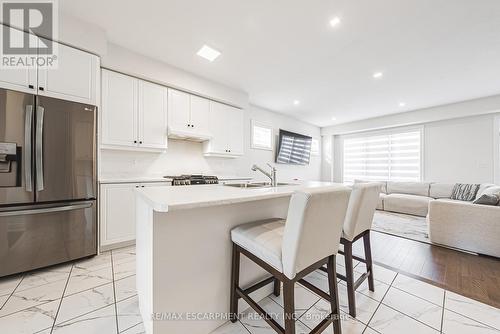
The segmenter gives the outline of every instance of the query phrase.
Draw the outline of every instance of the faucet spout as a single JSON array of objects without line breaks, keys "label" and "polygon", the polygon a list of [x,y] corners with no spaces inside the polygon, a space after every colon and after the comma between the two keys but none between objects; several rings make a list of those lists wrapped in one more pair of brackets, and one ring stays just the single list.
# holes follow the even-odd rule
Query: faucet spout
[{"label": "faucet spout", "polygon": [[259,171],[270,179],[271,183],[271,186],[276,187],[277,185],[277,181],[276,172],[277,172],[276,168],[268,164],[269,167],[271,167],[271,171],[269,172],[267,172],[259,166],[255,164],[251,167],[252,171]]}]

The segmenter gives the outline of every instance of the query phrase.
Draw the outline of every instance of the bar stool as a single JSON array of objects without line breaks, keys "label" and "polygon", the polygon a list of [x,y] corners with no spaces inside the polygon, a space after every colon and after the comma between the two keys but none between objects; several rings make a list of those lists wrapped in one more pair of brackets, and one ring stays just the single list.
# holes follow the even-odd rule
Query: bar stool
[{"label": "bar stool", "polygon": [[[354,184],[349,201],[346,217],[344,222],[341,243],[344,247],[344,251],[339,250],[339,253],[344,255],[346,275],[337,274],[338,279],[346,280],[348,297],[349,313],[352,317],[356,317],[356,313],[355,290],[368,278],[369,291],[374,291],[373,267],[371,254],[370,231],[374,215],[379,198],[381,187],[379,183],[371,182],[373,183],[358,183]],[[353,258],[354,259],[366,264],[366,272],[354,282]],[[365,259],[352,255],[352,249],[353,243],[362,238],[363,238]],[[325,267],[320,269],[324,271],[328,271]]]},{"label": "bar stool", "polygon": [[[340,243],[331,241],[340,239],[349,199],[350,190],[342,186],[333,186],[326,189],[311,190],[294,193],[291,198],[286,221],[282,219],[273,219],[245,224],[235,228],[230,232],[233,245],[230,304],[231,321],[236,322],[238,311],[238,300],[242,297],[277,333],[290,334],[295,334],[294,284],[310,273],[326,264],[328,273],[331,313],[313,329],[310,333],[320,333],[332,323],[336,334],[341,334],[340,313],[337,290],[337,282],[335,272],[336,265],[335,258]],[[250,293],[270,283],[274,283],[274,293],[279,294],[279,282],[283,283],[284,315],[285,329],[270,316],[253,300],[249,297]],[[271,274],[273,276],[243,290],[239,285],[239,276],[240,254],[244,255]]]}]

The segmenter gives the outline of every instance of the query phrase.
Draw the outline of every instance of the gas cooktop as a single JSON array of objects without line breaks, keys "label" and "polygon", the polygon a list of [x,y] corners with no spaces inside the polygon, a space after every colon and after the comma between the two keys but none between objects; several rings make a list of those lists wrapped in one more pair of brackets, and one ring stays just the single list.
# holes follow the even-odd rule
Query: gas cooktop
[{"label": "gas cooktop", "polygon": [[172,180],[172,186],[191,185],[214,184],[219,184],[217,176],[211,176],[198,174],[194,174],[192,175],[169,176],[165,176],[165,178],[171,178]]}]

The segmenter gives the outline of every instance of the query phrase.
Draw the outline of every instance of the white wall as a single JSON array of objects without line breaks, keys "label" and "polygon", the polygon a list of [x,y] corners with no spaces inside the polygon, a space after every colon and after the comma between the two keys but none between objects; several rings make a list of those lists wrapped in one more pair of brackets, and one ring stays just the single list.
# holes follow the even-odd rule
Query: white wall
[{"label": "white wall", "polygon": [[[312,136],[320,139],[320,128],[306,124],[295,119],[254,106],[249,106],[244,113],[244,156],[235,159],[217,158],[204,158],[202,150],[202,144],[187,141],[169,140],[169,146],[166,153],[144,153],[121,151],[101,150],[100,168],[102,176],[145,176],[178,175],[184,173],[194,173],[213,174],[223,176],[252,176],[256,179],[265,179],[260,173],[252,172],[250,168],[255,163],[265,167],[266,163],[273,163],[275,151],[251,149],[250,136],[251,119],[268,123],[274,127],[276,135],[279,128]],[[320,156],[311,156],[311,162],[308,166],[276,165],[278,169],[278,180],[302,179],[309,180],[320,180],[321,160]]]},{"label": "white wall", "polygon": [[[496,119],[499,114],[489,114],[476,116],[426,123],[422,124],[424,137],[423,144],[424,158],[423,163],[424,181],[454,183],[458,182],[467,183],[492,183],[499,182],[497,174],[499,150],[498,141],[499,128]],[[342,160],[341,156],[342,146],[342,136],[338,135],[334,137],[333,179],[338,182],[342,182]]]},{"label": "white wall", "polygon": [[495,152],[497,148],[494,142],[494,118],[494,114],[486,116],[472,117],[426,124],[424,128],[424,171],[425,179],[429,181],[475,183],[494,183]]},{"label": "white wall", "polygon": [[107,40],[105,31],[99,27],[95,25],[87,23],[66,13],[62,12],[59,16],[59,36],[58,41],[71,46],[93,53],[99,56],[101,56],[107,53]]},{"label": "white wall", "polygon": [[186,91],[215,100],[243,108],[247,107],[248,103],[248,94],[244,92],[215,82],[180,69],[160,61],[149,58],[132,51],[110,43],[107,48],[107,53],[101,57],[101,66],[127,74],[168,86]]},{"label": "white wall", "polygon": [[496,95],[488,97],[439,106],[396,114],[373,118],[347,123],[322,128],[322,135],[338,135],[365,131],[385,129],[393,127],[397,127],[421,124],[451,119],[482,115],[500,112],[500,95]]}]

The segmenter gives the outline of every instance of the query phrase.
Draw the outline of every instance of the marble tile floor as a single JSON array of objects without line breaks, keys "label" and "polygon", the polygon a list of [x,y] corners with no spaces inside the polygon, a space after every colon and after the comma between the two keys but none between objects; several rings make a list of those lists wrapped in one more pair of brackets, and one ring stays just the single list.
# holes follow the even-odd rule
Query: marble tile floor
[{"label": "marble tile floor", "polygon": [[[138,302],[135,285],[135,249],[131,247],[104,253],[97,257],[12,277],[0,279],[0,333],[12,334],[25,333],[49,334],[53,333],[90,334],[136,334],[145,333],[138,309]],[[348,314],[346,285],[340,280],[339,294],[342,317],[342,329],[344,334],[404,333],[409,334],[416,333],[479,334],[500,333],[500,309],[495,308],[375,265],[375,292],[369,292],[366,281],[356,292],[358,317],[352,318]],[[299,318],[296,329],[297,334],[307,333],[329,313],[329,304],[305,288],[296,286],[296,314]],[[211,334],[271,334],[275,332],[249,308],[241,314],[237,323],[225,323]],[[282,323],[282,298],[271,295],[258,303]],[[318,271],[311,274],[307,279],[323,289],[327,289],[326,274]],[[362,273],[363,265],[356,262],[355,272],[358,277]],[[344,272],[342,256],[338,256],[338,272]],[[331,325],[324,333],[334,333]]]}]

